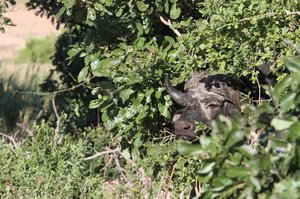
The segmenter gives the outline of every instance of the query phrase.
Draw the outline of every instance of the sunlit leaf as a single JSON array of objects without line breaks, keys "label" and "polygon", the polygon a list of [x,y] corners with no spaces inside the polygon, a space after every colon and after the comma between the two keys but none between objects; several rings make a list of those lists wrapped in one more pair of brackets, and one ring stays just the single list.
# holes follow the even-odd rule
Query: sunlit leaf
[{"label": "sunlit leaf", "polygon": [[293,122],[281,119],[275,118],[273,120],[272,118],[271,125],[277,130],[283,130],[289,128],[293,123]]},{"label": "sunlit leaf", "polygon": [[89,67],[87,66],[85,67],[79,72],[78,77],[78,82],[81,82],[86,79],[88,73]]},{"label": "sunlit leaf", "polygon": [[194,155],[203,154],[206,152],[202,149],[201,145],[199,145],[189,144],[185,142],[181,142],[179,143],[178,144],[177,149],[180,154],[185,155]]},{"label": "sunlit leaf", "polygon": [[138,8],[141,12],[145,12],[149,7],[149,5],[144,3],[143,1],[136,1],[136,4]]},{"label": "sunlit leaf", "polygon": [[181,12],[181,11],[180,7],[177,7],[177,3],[173,3],[175,4],[172,4],[170,11],[170,18],[172,19],[176,19],[180,16]]},{"label": "sunlit leaf", "polygon": [[235,178],[244,177],[250,174],[250,172],[247,168],[241,167],[230,167],[226,169],[225,170],[225,175],[230,178]]}]

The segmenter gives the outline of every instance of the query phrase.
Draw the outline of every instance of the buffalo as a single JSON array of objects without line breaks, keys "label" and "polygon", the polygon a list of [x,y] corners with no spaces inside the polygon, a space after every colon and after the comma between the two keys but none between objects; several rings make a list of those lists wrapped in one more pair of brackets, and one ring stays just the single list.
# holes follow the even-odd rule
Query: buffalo
[{"label": "buffalo", "polygon": [[196,126],[196,122],[201,122],[208,125],[220,115],[231,116],[235,113],[240,114],[240,109],[242,93],[245,92],[245,88],[242,82],[237,80],[231,76],[226,74],[209,74],[206,70],[201,72],[193,72],[190,77],[185,83],[184,88],[184,93],[174,88],[171,84],[168,76],[165,77],[165,84],[168,93],[175,102],[183,107],[183,108],[175,112],[172,120],[174,124],[175,134],[179,138],[187,140],[195,140],[197,137],[197,132],[195,132]]}]

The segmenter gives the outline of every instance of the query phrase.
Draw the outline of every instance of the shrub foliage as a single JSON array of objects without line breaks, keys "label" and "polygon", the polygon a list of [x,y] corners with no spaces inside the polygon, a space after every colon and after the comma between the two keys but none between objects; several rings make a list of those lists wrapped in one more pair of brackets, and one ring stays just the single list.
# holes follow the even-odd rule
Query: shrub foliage
[{"label": "shrub foliage", "polygon": [[[28,5],[32,8],[39,8],[50,16],[56,15],[68,28],[57,43],[57,51],[53,62],[61,74],[61,82],[64,86],[86,85],[85,89],[75,90],[70,95],[62,95],[71,107],[75,105],[83,107],[91,97],[89,91],[94,96],[88,108],[100,110],[101,114],[101,121],[114,140],[114,144],[122,153],[121,165],[127,168],[127,173],[117,176],[124,182],[136,183],[137,169],[144,168],[147,176],[153,176],[149,190],[149,197],[170,191],[174,197],[191,194],[205,198],[259,198],[280,197],[298,198],[299,194],[299,84],[300,62],[298,57],[291,57],[295,52],[290,45],[299,51],[299,46],[292,44],[300,41],[299,15],[300,6],[298,1],[237,0],[229,1],[201,0],[203,1],[157,0],[152,1],[144,0],[125,1],[113,0],[79,1],[81,0],[43,1],[31,0]],[[171,76],[173,84],[180,86],[193,70],[207,70],[213,72],[231,73],[238,78],[244,76],[262,87],[261,83],[258,79],[260,66],[266,63],[270,64],[270,69],[277,77],[278,83],[268,90],[270,101],[261,101],[257,107],[250,104],[243,107],[243,116],[232,120],[222,117],[213,123],[210,136],[201,135],[198,145],[175,141],[172,136],[167,136],[170,131],[170,120],[174,106],[163,85],[163,78],[167,73]],[[87,111],[83,108],[84,113],[80,112],[84,121],[89,120]],[[132,190],[131,196],[141,197],[137,191]],[[254,140],[256,135],[260,135],[256,142],[248,143]]]}]

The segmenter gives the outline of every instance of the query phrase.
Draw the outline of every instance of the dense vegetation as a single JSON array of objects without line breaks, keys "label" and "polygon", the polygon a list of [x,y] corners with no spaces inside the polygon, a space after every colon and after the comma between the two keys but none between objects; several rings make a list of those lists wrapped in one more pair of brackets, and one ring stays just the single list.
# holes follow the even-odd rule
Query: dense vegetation
[{"label": "dense vegetation", "polygon": [[[149,1],[145,0],[127,1],[98,0],[94,1],[63,0],[59,3],[51,0],[30,0],[27,7],[38,10],[38,14],[59,18],[58,24],[65,25],[66,29],[57,42],[53,62],[60,77],[58,82],[50,76],[41,87],[48,95],[54,94],[56,102],[52,99],[53,113],[45,116],[49,124],[42,123],[36,127],[34,138],[25,138],[24,143],[19,146],[3,144],[1,151],[1,165],[6,168],[1,175],[1,181],[5,186],[0,188],[0,192],[7,197],[14,196],[50,197],[51,193],[63,197],[106,197],[112,190],[116,195],[110,197],[134,197],[139,198],[195,196],[205,198],[299,198],[300,194],[299,174],[300,154],[299,144],[300,140],[299,102],[300,90],[300,58],[294,52],[300,52],[300,47],[293,43],[300,43],[300,6],[298,1],[237,0],[229,1],[204,0],[200,1],[161,0]],[[245,104],[242,108],[242,117],[230,119],[221,116],[210,128],[211,136],[201,135],[199,144],[192,144],[174,139],[170,122],[172,113],[175,108],[163,85],[163,77],[168,73],[179,88],[193,70],[207,70],[213,72],[231,73],[238,78],[244,77],[256,84],[258,89],[266,89],[270,99],[254,102],[245,95]],[[273,76],[279,82],[275,85],[263,85],[260,79],[261,72],[258,68],[265,63],[269,63]],[[41,177],[35,176],[34,172],[43,173]],[[41,178],[40,183],[33,183],[36,178]],[[260,137],[253,144],[254,136]],[[36,194],[28,191],[28,190],[36,190]],[[59,185],[63,180],[65,187]]]}]

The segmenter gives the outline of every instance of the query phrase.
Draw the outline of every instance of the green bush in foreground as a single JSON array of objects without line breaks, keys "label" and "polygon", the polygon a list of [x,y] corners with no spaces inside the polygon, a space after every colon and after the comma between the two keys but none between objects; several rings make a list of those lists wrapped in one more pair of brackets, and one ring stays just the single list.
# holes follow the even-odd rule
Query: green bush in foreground
[{"label": "green bush in foreground", "polygon": [[[7,141],[1,140],[0,151],[0,193],[3,198],[23,197],[36,198],[118,198],[125,197],[140,198],[165,197],[169,195],[175,198],[182,196],[194,196],[204,198],[300,198],[300,123],[299,119],[300,87],[300,56],[285,58],[285,64],[290,72],[271,89],[272,102],[262,102],[256,107],[249,105],[243,108],[243,117],[230,119],[222,117],[211,126],[211,136],[200,135],[200,144],[191,144],[166,138],[159,141],[151,141],[142,144],[141,140],[132,143],[137,149],[143,144],[148,151],[143,158],[139,158],[140,151],[121,149],[119,137],[112,137],[108,134],[100,131],[91,131],[78,139],[67,135],[63,127],[60,132],[55,133],[55,128],[43,123],[37,127],[34,138],[25,140],[21,145],[14,148],[12,144],[7,144]],[[101,156],[86,159],[96,151],[107,151]],[[292,44],[299,53],[300,46]],[[110,155],[111,151],[118,151]],[[258,139],[253,138],[258,135]]]},{"label": "green bush in foreground", "polygon": [[[249,105],[244,108],[242,118],[232,120],[222,117],[212,125],[212,133],[210,137],[204,136],[200,136],[200,145],[192,145],[185,143],[180,143],[177,150],[182,154],[188,155],[203,154],[208,154],[208,158],[202,161],[203,167],[194,173],[199,182],[208,184],[207,189],[201,194],[201,198],[291,198],[295,199],[300,197],[300,124],[299,116],[300,92],[300,56],[285,58],[285,64],[291,73],[288,74],[271,89],[272,102],[263,102],[257,107]],[[300,46],[292,44],[299,53],[300,53]],[[291,44],[288,40],[287,43]]]},{"label": "green bush in foreground", "polygon": [[103,195],[101,187],[103,181],[100,175],[95,174],[91,175],[89,171],[90,166],[89,162],[82,160],[87,152],[89,147],[86,141],[81,139],[75,140],[69,136],[61,135],[60,141],[55,138],[54,128],[49,127],[47,124],[43,123],[36,128],[34,139],[26,139],[25,142],[14,149],[12,144],[8,144],[5,139],[0,140],[0,192],[1,198],[81,198],[90,197],[99,198]]}]

